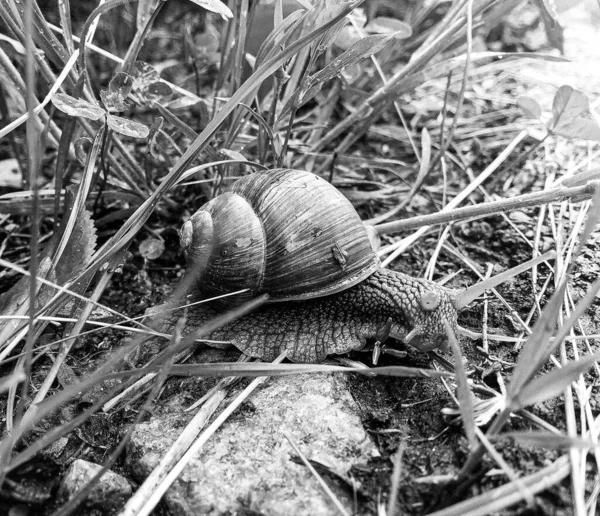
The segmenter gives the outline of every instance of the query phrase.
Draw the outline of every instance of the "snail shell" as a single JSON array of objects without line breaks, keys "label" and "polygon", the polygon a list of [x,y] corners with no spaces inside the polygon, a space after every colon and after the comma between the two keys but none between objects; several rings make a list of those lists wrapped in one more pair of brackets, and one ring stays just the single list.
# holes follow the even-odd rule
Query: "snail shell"
[{"label": "snail shell", "polygon": [[286,169],[279,169],[255,173],[238,180],[227,193],[220,195],[200,208],[182,227],[181,240],[188,263],[199,271],[198,287],[205,299],[248,288],[248,291],[213,302],[222,308],[236,306],[260,294],[268,293],[271,301],[301,300],[330,295],[344,290],[364,280],[379,268],[379,260],[373,251],[365,228],[353,206],[341,193],[325,180],[309,172]]}]

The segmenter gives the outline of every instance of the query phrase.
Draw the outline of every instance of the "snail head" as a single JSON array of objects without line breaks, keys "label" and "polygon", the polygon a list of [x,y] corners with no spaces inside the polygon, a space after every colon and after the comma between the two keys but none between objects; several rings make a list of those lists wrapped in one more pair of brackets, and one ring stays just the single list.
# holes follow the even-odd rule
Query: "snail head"
[{"label": "snail head", "polygon": [[434,283],[420,283],[416,295],[418,308],[409,313],[411,330],[399,339],[421,351],[430,351],[434,349],[440,349],[444,350],[448,347],[447,324],[456,333],[476,339],[477,334],[459,326],[457,321],[459,313],[487,290],[491,289],[517,275],[530,269],[539,264],[555,257],[555,252],[549,252],[478,283],[462,291],[445,288]]}]

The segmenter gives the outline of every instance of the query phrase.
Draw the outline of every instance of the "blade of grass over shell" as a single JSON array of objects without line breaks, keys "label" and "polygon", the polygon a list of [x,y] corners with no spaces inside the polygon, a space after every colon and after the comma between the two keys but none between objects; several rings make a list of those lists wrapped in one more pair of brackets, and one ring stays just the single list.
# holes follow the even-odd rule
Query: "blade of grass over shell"
[{"label": "blade of grass over shell", "polygon": [[[138,392],[156,376],[156,372],[151,372],[136,380],[137,375],[133,376],[130,380],[122,385],[122,391],[116,396],[103,405],[102,410],[106,412],[112,409],[115,404],[131,397],[132,393]],[[208,299],[182,305],[172,302],[159,306],[146,315],[153,318],[158,316],[162,319],[168,317],[167,314],[201,304],[206,303],[212,300],[230,296],[245,291],[245,290],[234,292]],[[189,349],[180,352],[174,355],[176,362],[185,361],[189,355]],[[159,363],[163,358],[159,355],[150,362]],[[170,336],[163,334],[155,333],[156,336],[168,338]],[[186,282],[184,280],[179,290],[184,291]],[[215,343],[215,341],[204,340],[200,342],[210,343]],[[175,295],[173,299],[179,299]],[[227,344],[227,342],[222,342],[222,344]]]}]

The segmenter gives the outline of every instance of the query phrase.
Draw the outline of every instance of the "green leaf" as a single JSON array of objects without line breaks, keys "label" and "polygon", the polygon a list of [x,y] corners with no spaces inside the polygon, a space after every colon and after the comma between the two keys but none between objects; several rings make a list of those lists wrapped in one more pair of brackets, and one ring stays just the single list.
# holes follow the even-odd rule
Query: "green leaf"
[{"label": "green leaf", "polygon": [[454,355],[454,363],[457,386],[457,396],[461,417],[470,448],[474,449],[478,446],[478,441],[475,430],[476,426],[475,419],[475,414],[472,395],[463,361],[462,354],[454,332],[450,324],[445,321],[445,327],[448,340]]},{"label": "green leaf", "polygon": [[344,50],[349,49],[353,45],[362,39],[361,35],[357,29],[350,25],[347,25],[341,29],[334,42],[336,46]]},{"label": "green leaf", "polygon": [[160,97],[169,95],[173,92],[170,86],[164,82],[160,81],[152,82],[148,87],[147,92],[151,95],[156,97]]},{"label": "green leaf", "polygon": [[[321,38],[317,39],[316,51],[320,53],[324,52],[336,39],[341,30],[346,23],[345,17],[337,22],[330,28],[327,31]],[[343,12],[345,11],[346,5],[342,3],[336,5],[331,5],[322,10],[317,17],[315,23],[315,28],[326,25],[329,22],[337,17]]]},{"label": "green leaf", "polygon": [[198,5],[209,11],[214,12],[218,14],[225,20],[233,18],[233,14],[229,8],[223,3],[219,0],[189,0]]},{"label": "green leaf", "polygon": [[136,92],[140,89],[144,89],[150,84],[160,80],[160,73],[150,64],[143,61],[136,61],[133,67],[132,73],[133,79],[133,91]]},{"label": "green leaf", "polygon": [[540,317],[534,325],[532,333],[527,340],[522,350],[516,365],[514,369],[512,378],[508,388],[507,397],[509,401],[519,396],[521,391],[528,383],[540,370],[548,359],[552,349],[548,344],[556,328],[556,322],[559,316],[562,305],[567,284],[564,280],[559,286],[550,300],[544,308]]},{"label": "green leaf", "polygon": [[152,156],[158,161],[159,161],[163,158],[160,147],[159,140],[160,131],[164,123],[164,118],[160,116],[156,117],[151,126],[149,131],[148,142],[149,150]]},{"label": "green leaf", "polygon": [[165,0],[140,0],[138,4],[136,22],[136,26],[138,30],[143,30],[147,22],[156,9],[159,3]]},{"label": "green leaf", "polygon": [[560,368],[534,379],[527,384],[516,397],[510,400],[510,404],[511,412],[536,403],[544,401],[562,394],[566,388],[582,374],[595,364],[600,357],[600,353],[596,353],[582,358],[576,361],[571,362]]},{"label": "green leaf", "polygon": [[517,103],[527,117],[535,119],[540,119],[542,112],[541,108],[539,104],[536,100],[531,97],[524,95],[518,97]]},{"label": "green leaf", "polygon": [[117,72],[114,76],[109,83],[109,91],[111,94],[118,95],[122,100],[126,99],[130,92],[133,84],[133,77],[126,73],[122,72]]},{"label": "green leaf", "polygon": [[140,61],[136,61],[132,71],[133,80],[131,88],[131,93],[134,99],[140,104],[149,105],[154,100],[160,97],[171,95],[172,91],[171,87],[166,83],[162,81],[157,70],[148,63]]},{"label": "green leaf", "polygon": [[69,95],[62,93],[57,93],[53,95],[51,100],[54,106],[61,111],[70,116],[81,117],[93,120],[98,120],[103,117],[106,113],[104,109],[85,100],[81,99],[77,99]]},{"label": "green leaf", "polygon": [[394,37],[391,33],[382,35],[376,35],[368,36],[358,41],[347,50],[331,62],[320,71],[313,75],[309,80],[311,86],[327,81],[337,76],[344,68],[357,63],[383,49]]},{"label": "green leaf", "polygon": [[559,22],[559,14],[581,3],[583,0],[541,0],[538,5],[542,4],[546,11],[552,18],[555,22]]},{"label": "green leaf", "polygon": [[64,251],[56,266],[56,276],[58,284],[64,284],[75,278],[83,271],[90,261],[95,250],[96,242],[96,230],[90,213],[87,209],[82,209],[76,219],[76,221]]},{"label": "green leaf", "polygon": [[107,90],[100,91],[100,96],[103,104],[108,111],[112,113],[126,111],[128,106],[125,102],[116,95],[112,94]]},{"label": "green leaf", "polygon": [[149,260],[153,260],[159,258],[163,253],[165,249],[165,244],[163,240],[151,237],[144,240],[140,243],[139,248],[140,253],[145,259]]},{"label": "green leaf", "polygon": [[107,114],[107,123],[110,128],[116,132],[123,135],[136,138],[146,138],[149,134],[149,128],[145,125],[126,118],[115,116],[111,114]]},{"label": "green leaf", "polygon": [[585,94],[565,85],[560,87],[554,97],[552,110],[553,116],[549,124],[549,129],[551,130],[561,123],[567,123],[580,116],[589,113],[589,99]]},{"label": "green leaf", "polygon": [[260,44],[261,39],[258,34],[249,33],[246,43],[246,50],[252,53],[256,49],[255,62],[253,68],[255,70],[264,62],[278,53],[280,48],[287,46],[288,42],[305,20],[303,11],[297,10],[284,19],[282,24],[278,25]]},{"label": "green leaf", "polygon": [[364,28],[364,30],[371,34],[388,34],[393,35],[395,39],[405,39],[412,36],[412,28],[407,24],[394,18],[382,17],[378,17],[369,21]]},{"label": "green leaf", "polygon": [[564,123],[559,123],[553,130],[554,133],[569,139],[579,139],[600,142],[600,127],[595,120],[578,117]]},{"label": "green leaf", "polygon": [[126,99],[131,91],[134,81],[133,77],[123,72],[118,72],[110,81],[108,90],[101,91],[101,98],[106,108],[110,112],[118,112],[125,111],[127,107]]}]

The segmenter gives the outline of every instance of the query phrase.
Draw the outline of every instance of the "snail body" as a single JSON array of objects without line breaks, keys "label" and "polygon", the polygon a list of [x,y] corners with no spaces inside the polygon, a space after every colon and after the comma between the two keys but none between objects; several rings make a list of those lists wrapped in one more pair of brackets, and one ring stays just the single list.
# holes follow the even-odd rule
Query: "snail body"
[{"label": "snail body", "polygon": [[349,201],[328,182],[309,172],[281,169],[255,173],[238,180],[228,192],[217,197],[199,209],[182,227],[181,240],[188,262],[198,276],[197,288],[203,298],[209,298],[246,289],[243,293],[213,301],[209,307],[196,310],[190,315],[189,327],[197,327],[219,312],[235,306],[264,293],[269,294],[270,304],[214,332],[209,338],[230,342],[246,354],[270,360],[285,351],[289,359],[298,362],[322,361],[328,354],[339,354],[361,348],[383,328],[389,325],[389,335],[424,351],[444,346],[446,342],[446,321],[455,329],[458,310],[455,292],[432,282],[381,268],[360,218]]}]

